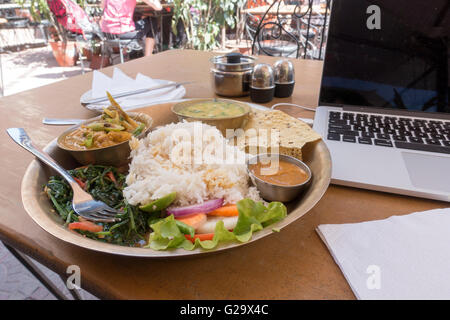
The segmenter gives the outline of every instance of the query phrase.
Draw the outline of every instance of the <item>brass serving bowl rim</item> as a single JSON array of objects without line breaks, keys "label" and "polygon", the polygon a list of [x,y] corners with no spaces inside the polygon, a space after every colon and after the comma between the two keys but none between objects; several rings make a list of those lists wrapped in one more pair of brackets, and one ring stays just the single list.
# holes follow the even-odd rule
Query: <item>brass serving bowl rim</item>
[{"label": "brass serving bowl rim", "polygon": [[[235,119],[243,117],[249,114],[252,108],[247,103],[234,100],[230,99],[212,98],[210,99],[194,99],[181,102],[175,104],[171,107],[171,111],[178,116],[185,118],[193,119],[197,120],[206,121],[213,121]],[[174,109],[180,106],[189,105],[200,102],[204,102],[206,101],[225,101],[234,103],[243,106],[246,110],[244,113],[236,116],[218,117],[199,117],[186,115],[182,114]]]},{"label": "brass serving bowl rim", "polygon": [[[311,181],[312,177],[312,172],[308,165],[302,161],[294,157],[288,155],[280,154],[274,154],[260,153],[262,154],[257,154],[248,159],[246,164],[247,168],[248,175],[260,182],[284,189],[295,188],[301,187],[306,185]],[[308,179],[305,181],[299,184],[291,185],[282,185],[271,183],[267,181],[263,180],[258,177],[250,170],[249,166],[252,159],[257,158],[259,159],[260,156],[268,156],[266,155],[277,156],[281,158],[288,158],[292,160],[293,160],[294,164],[299,167],[295,162],[300,163],[304,166],[307,170]]]},{"label": "brass serving bowl rim", "polygon": [[[130,139],[110,146],[84,149],[72,149],[64,146],[62,141],[69,133],[74,131],[80,127],[81,125],[85,125],[100,119],[101,115],[93,118],[87,119],[78,124],[71,127],[60,134],[56,140],[57,146],[63,150],[73,152],[83,152],[103,150],[116,147],[124,144],[129,143]],[[147,123],[143,123],[146,125],[145,129],[135,138],[141,138],[151,129],[151,125],[147,127]],[[142,115],[148,116],[146,114],[142,113],[127,112],[127,113],[131,118],[135,119]]]}]

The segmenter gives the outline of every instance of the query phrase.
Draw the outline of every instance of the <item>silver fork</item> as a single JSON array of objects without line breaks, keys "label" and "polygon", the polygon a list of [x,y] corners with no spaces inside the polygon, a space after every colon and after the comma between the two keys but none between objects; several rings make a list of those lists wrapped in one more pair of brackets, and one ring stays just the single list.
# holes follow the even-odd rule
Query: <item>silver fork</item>
[{"label": "silver fork", "polygon": [[103,202],[94,200],[91,195],[84,191],[67,171],[60,166],[47,154],[33,145],[31,140],[23,128],[8,128],[7,132],[14,141],[22,147],[34,155],[43,162],[58,172],[70,185],[73,191],[73,195],[72,206],[75,213],[86,219],[97,222],[111,222],[120,221],[120,218],[116,217],[116,214],[123,213],[113,208],[112,208]]}]

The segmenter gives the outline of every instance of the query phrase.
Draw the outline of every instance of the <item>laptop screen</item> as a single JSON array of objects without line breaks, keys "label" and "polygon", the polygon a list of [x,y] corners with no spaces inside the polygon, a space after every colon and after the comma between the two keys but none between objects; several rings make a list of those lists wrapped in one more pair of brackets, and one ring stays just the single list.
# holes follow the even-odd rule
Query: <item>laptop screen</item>
[{"label": "laptop screen", "polygon": [[450,65],[449,61],[450,51],[449,47],[450,29],[450,0],[382,0],[378,1],[352,0],[333,0],[322,82],[319,105],[346,105],[367,106],[418,111],[450,113],[449,98],[449,73]]}]

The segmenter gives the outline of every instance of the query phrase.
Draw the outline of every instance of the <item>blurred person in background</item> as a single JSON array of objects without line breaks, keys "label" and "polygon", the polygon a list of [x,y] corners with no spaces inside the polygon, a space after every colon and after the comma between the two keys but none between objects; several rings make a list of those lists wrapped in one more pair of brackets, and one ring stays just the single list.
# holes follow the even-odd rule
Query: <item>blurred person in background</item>
[{"label": "blurred person in background", "polygon": [[[145,37],[145,44],[144,55],[149,56],[152,54],[155,44],[154,34],[151,19],[144,16],[133,18],[136,5],[136,0],[102,0],[101,4],[103,11],[103,13],[100,25],[103,33],[119,36],[119,39],[141,39]],[[162,6],[159,0],[142,0],[155,11],[162,11]]]}]

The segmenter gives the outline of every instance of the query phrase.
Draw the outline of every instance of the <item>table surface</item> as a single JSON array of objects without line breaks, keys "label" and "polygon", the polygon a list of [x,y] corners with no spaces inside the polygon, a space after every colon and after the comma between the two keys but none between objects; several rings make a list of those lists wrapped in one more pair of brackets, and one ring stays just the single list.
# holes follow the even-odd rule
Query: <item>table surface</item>
[{"label": "table surface", "polygon": [[[9,127],[24,127],[38,146],[43,147],[63,131],[64,127],[45,126],[41,124],[42,117],[67,118],[88,118],[96,115],[80,106],[79,101],[81,94],[90,89],[92,73],[90,73],[0,99],[0,110],[2,111],[0,137],[2,151],[0,161],[2,176],[0,184],[0,239],[29,255],[60,274],[65,274],[68,265],[78,265],[81,269],[81,286],[101,298],[150,299],[351,299],[355,298],[348,284],[314,229],[320,224],[333,223],[351,223],[386,218],[392,215],[401,215],[423,210],[445,207],[446,203],[345,187],[330,186],[321,201],[307,214],[279,232],[255,242],[226,252],[199,257],[179,260],[157,260],[122,257],[94,252],[65,243],[48,234],[29,218],[22,206],[20,192],[21,178],[33,157],[11,141],[4,130]],[[206,52],[173,50],[131,61],[119,67],[132,77],[139,71],[152,77],[177,81],[197,81],[187,86],[187,98],[215,96],[209,81],[209,58],[214,54]],[[267,105],[282,101],[315,107],[317,103],[323,62],[308,60],[293,60],[296,72],[296,87],[292,98],[276,99]],[[288,107],[290,114],[305,117],[313,117],[311,112]],[[260,56],[260,62],[274,63],[275,58]],[[103,70],[108,76],[112,74],[112,67]],[[247,96],[239,100],[250,101]]]}]

